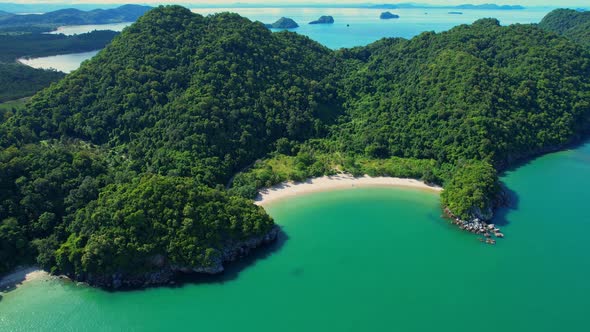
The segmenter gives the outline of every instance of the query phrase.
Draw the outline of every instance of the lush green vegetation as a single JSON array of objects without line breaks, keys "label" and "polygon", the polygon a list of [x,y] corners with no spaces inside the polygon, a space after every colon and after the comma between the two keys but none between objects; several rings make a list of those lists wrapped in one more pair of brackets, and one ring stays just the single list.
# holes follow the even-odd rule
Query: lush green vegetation
[{"label": "lush green vegetation", "polygon": [[586,46],[590,46],[590,12],[584,12],[568,9],[557,9],[545,16],[539,24],[540,27],[546,30],[551,31],[564,36]]},{"label": "lush green vegetation", "polygon": [[65,76],[65,74],[51,70],[36,69],[16,62],[17,58],[28,57],[39,57],[96,50],[104,48],[118,33],[111,31],[95,31],[88,33],[71,36],[47,34],[35,32],[18,31],[18,33],[10,34],[0,34],[0,44],[8,46],[0,48],[0,102],[30,96]]},{"label": "lush green vegetation", "polygon": [[33,95],[33,94],[65,76],[65,74],[58,71],[37,69],[18,63],[0,63],[0,102],[8,101]]},{"label": "lush green vegetation", "polygon": [[3,47],[0,51],[0,61],[5,62],[11,62],[18,58],[25,57],[38,57],[49,56],[59,54],[76,53],[96,50],[104,48],[118,33],[113,31],[93,31],[93,32],[70,36],[59,34],[51,34],[37,33],[13,35],[0,35],[0,43],[10,47]]},{"label": "lush green vegetation", "polygon": [[16,63],[16,59],[24,57],[39,57],[96,50],[104,48],[118,33],[111,31],[94,31],[89,33],[69,36],[44,33],[61,25],[110,23],[134,21],[151,7],[130,5],[108,10],[95,10],[86,12],[72,9],[61,10],[40,15],[15,15],[8,13],[0,13],[0,45],[4,45],[0,50],[0,102],[30,96],[61,78],[64,74],[49,70],[35,69]]},{"label": "lush green vegetation", "polygon": [[5,112],[0,130],[0,210],[3,271],[26,259],[35,259],[45,267],[79,277],[153,271],[155,257],[164,257],[169,266],[208,267],[220,264],[221,252],[235,243],[265,234],[272,226],[272,220],[249,200],[259,188],[280,182],[342,172],[417,178],[446,187],[441,202],[459,217],[489,219],[500,198],[497,172],[526,157],[582,139],[590,127],[590,53],[572,41],[528,24],[501,27],[495,19],[482,20],[440,34],[425,33],[411,40],[385,39],[365,47],[333,51],[292,32],[271,33],[264,25],[227,13],[204,17],[177,6],[155,8],[113,40],[106,49],[75,72],[33,97],[26,108]]}]

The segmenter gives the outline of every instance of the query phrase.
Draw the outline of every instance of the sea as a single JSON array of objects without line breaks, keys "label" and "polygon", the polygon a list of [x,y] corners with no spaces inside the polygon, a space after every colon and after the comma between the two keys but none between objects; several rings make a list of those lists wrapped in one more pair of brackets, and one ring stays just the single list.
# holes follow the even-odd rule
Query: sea
[{"label": "sea", "polygon": [[[492,17],[497,19],[504,25],[538,23],[552,8],[534,7],[522,10],[463,10],[461,15],[448,13],[455,10],[435,8],[423,9],[399,9],[390,11],[399,15],[400,19],[382,20],[379,17],[383,9],[353,8],[234,8],[192,8],[193,12],[203,15],[208,15],[223,12],[235,12],[254,21],[259,21],[265,23],[272,23],[282,17],[290,17],[298,23],[299,27],[291,30],[311,38],[332,49],[347,48],[358,46],[364,46],[380,39],[394,37],[411,38],[425,31],[443,32],[461,24],[469,24],[479,19]],[[21,59],[22,62],[35,68],[54,69],[68,73],[79,67],[82,62],[93,57],[98,52],[85,52],[85,53],[26,59]],[[98,30],[106,30],[121,31],[132,22],[125,23],[94,25],[81,25],[60,27],[52,33],[62,33],[68,35],[78,34]],[[332,15],[336,23],[328,25],[313,25],[307,24],[323,15]]]},{"label": "sea", "polygon": [[590,181],[590,142],[576,148],[544,156],[503,174],[502,181],[510,189],[511,205],[499,211],[495,221],[507,236],[494,246],[480,243],[476,236],[460,231],[441,216],[440,201],[436,193],[405,188],[361,188],[311,194],[273,203],[267,210],[285,233],[274,246],[260,251],[242,263],[230,265],[223,276],[192,281],[181,285],[126,292],[109,292],[74,283],[51,279],[41,279],[27,282],[14,290],[3,294],[0,300],[0,331],[271,331],[537,331],[588,331],[590,300],[590,240],[590,212],[588,208]]}]

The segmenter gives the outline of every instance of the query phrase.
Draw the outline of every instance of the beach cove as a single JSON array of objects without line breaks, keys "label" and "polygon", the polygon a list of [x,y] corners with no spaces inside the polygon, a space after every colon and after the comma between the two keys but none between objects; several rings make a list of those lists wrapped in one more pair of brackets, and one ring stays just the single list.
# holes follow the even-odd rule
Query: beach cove
[{"label": "beach cove", "polygon": [[[586,236],[590,230],[590,215],[585,206],[589,195],[583,189],[590,185],[590,143],[575,149],[544,156],[504,175],[503,182],[515,193],[512,207],[499,211],[496,220],[510,235],[493,247],[480,244],[473,235],[461,231],[442,218],[437,192],[405,188],[362,188],[310,193],[275,202],[266,208],[286,234],[272,247],[240,265],[232,265],[223,276],[177,287],[112,293],[57,280],[27,282],[13,291],[4,294],[0,304],[0,329],[4,331],[123,330],[155,331],[165,329],[180,329],[197,326],[204,330],[231,331],[275,331],[278,325],[283,331],[318,330],[381,330],[395,328],[406,331],[428,331],[434,329],[461,331],[497,331],[499,325],[505,331],[554,331],[558,329],[583,332],[588,322],[590,264],[586,256],[590,249]],[[226,319],[227,308],[239,298],[249,304],[232,308],[232,319]]]}]

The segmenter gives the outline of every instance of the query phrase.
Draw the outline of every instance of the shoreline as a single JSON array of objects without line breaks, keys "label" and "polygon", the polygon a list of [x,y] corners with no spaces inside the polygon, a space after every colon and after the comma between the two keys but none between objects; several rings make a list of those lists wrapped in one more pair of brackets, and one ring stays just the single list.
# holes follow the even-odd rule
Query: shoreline
[{"label": "shoreline", "polygon": [[34,280],[42,279],[49,276],[47,272],[42,270],[35,266],[27,266],[25,267],[21,267],[16,269],[10,273],[0,277],[0,292],[5,292],[10,291],[15,289],[19,286],[27,282]]},{"label": "shoreline", "polygon": [[367,175],[358,178],[348,174],[340,174],[332,176],[326,176],[308,179],[304,182],[284,182],[271,187],[259,190],[254,202],[257,205],[265,207],[275,202],[290,198],[313,193],[360,188],[371,188],[380,187],[401,188],[425,190],[440,193],[443,187],[434,186],[430,186],[421,181],[407,178],[387,177],[371,177]]}]

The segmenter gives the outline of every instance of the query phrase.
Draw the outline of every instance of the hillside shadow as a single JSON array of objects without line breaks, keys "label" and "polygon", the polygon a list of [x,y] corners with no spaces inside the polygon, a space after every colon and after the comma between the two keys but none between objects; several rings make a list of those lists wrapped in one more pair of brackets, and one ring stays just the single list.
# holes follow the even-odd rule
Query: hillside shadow
[{"label": "hillside shadow", "polygon": [[166,286],[170,288],[177,288],[193,284],[222,284],[236,280],[242,271],[253,267],[260,262],[267,259],[277,252],[281,250],[289,238],[287,234],[281,230],[278,235],[276,240],[272,243],[266,246],[252,250],[247,256],[230,263],[225,264],[225,271],[222,273],[217,275],[197,274],[189,274],[179,273],[175,280],[177,284]]},{"label": "hillside shadow", "polygon": [[519,205],[519,198],[517,193],[509,188],[503,184],[502,189],[504,191],[505,199],[504,205],[497,209],[492,221],[495,225],[500,226],[507,226],[510,222],[508,218],[509,213],[513,210],[518,209]]},{"label": "hillside shadow", "polygon": [[26,280],[28,274],[32,272],[36,271],[40,268],[34,267],[22,267],[17,269],[9,274],[0,278],[0,291],[6,293],[14,290]]}]

